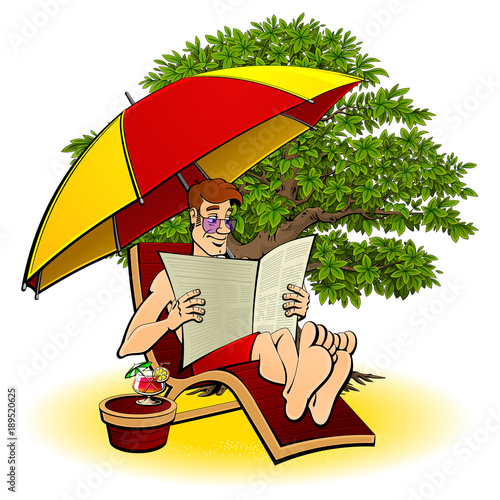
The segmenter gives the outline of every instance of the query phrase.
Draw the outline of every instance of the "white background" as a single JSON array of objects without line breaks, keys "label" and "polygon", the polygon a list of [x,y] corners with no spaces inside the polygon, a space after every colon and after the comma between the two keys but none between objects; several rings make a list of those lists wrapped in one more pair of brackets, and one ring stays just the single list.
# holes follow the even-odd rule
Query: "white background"
[{"label": "white background", "polygon": [[[409,88],[416,107],[427,107],[437,115],[426,129],[462,161],[478,163],[466,181],[480,195],[458,205],[464,219],[480,229],[472,239],[455,244],[445,234],[404,234],[437,256],[443,287],[425,291],[404,301],[374,297],[363,300],[361,309],[312,305],[311,316],[336,328],[354,330],[360,339],[357,361],[435,386],[459,403],[464,423],[457,441],[483,427],[491,412],[500,412],[498,389],[498,270],[496,250],[497,213],[500,70],[498,62],[497,10],[494,3],[483,0],[473,2],[384,0],[351,2],[224,0],[218,1],[140,1],[53,0],[50,16],[43,15],[42,1],[24,0],[4,3],[1,19],[2,89],[2,186],[0,232],[3,378],[7,386],[17,386],[19,394],[19,498],[60,498],[59,478],[84,477],[86,464],[40,444],[23,423],[36,398],[71,380],[82,381],[106,368],[127,368],[131,362],[117,359],[115,354],[132,310],[126,275],[113,261],[102,261],[58,284],[34,301],[32,291],[20,292],[26,259],[42,214],[67,168],[70,156],[59,152],[70,140],[92,129],[98,131],[127,105],[125,90],[138,98],[144,93],[136,85],[153,66],[153,59],[173,50],[181,51],[185,42],[214,33],[225,25],[243,30],[275,13],[288,21],[305,10],[307,20],[315,17],[331,29],[351,30],[364,41],[364,51],[379,59],[391,78],[382,82],[388,88],[397,83]],[[403,459],[398,466],[333,481],[329,479],[270,484],[257,498],[271,498],[281,494],[293,499],[313,494],[350,498],[405,499],[452,454],[451,448],[444,448],[412,461]],[[499,432],[493,429],[460,470],[430,495],[434,498],[498,497]],[[82,333],[26,382],[19,372],[20,365],[28,366],[51,340],[50,335],[63,330],[75,322]],[[242,493],[255,497],[249,485],[205,485],[196,481],[171,483],[168,495],[231,499]],[[144,495],[144,480],[138,475],[111,477],[113,491],[125,499]],[[388,358],[387,347],[405,330],[415,341],[401,352]],[[113,300],[91,316],[88,303],[105,291]],[[146,481],[162,496],[163,478]],[[111,489],[94,490],[92,498],[103,498]]]}]

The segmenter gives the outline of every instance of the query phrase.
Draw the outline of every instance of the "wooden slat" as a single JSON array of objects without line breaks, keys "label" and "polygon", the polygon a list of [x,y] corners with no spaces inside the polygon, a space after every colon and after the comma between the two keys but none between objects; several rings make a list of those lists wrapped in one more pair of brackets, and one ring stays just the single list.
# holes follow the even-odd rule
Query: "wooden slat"
[{"label": "wooden slat", "polygon": [[260,378],[260,376],[258,373],[258,361],[253,361],[246,363],[231,367],[231,372],[235,374],[239,377],[247,377],[247,375],[254,375]]},{"label": "wooden slat", "polygon": [[364,425],[356,425],[358,426],[340,427],[335,427],[327,430],[323,429],[319,430],[313,430],[281,439],[279,439],[281,446],[287,446],[293,444],[311,441],[322,438],[340,436],[363,435],[370,436],[374,434]]},{"label": "wooden slat", "polygon": [[191,253],[192,245],[183,243],[166,243],[148,244],[140,243],[139,246],[140,246],[139,250],[141,255],[141,262],[144,264],[155,264],[159,263],[159,270],[163,269],[163,264],[159,258],[158,253],[159,252],[188,255]]},{"label": "wooden slat", "polygon": [[163,264],[157,265],[159,264],[155,262],[153,263],[149,263],[141,262],[141,273],[142,281],[146,279],[150,279],[154,278],[157,274],[163,270]]},{"label": "wooden slat", "polygon": [[165,337],[156,344],[158,348],[155,348],[155,352],[157,356],[163,356],[176,355],[180,356],[182,352],[182,347],[177,345],[174,340],[170,340]]},{"label": "wooden slat", "polygon": [[[263,412],[265,414],[266,420],[275,428],[275,422],[279,422],[283,418],[284,412],[284,405],[281,405],[275,408],[267,410]],[[350,417],[351,413],[349,408],[342,408],[335,412],[336,418],[341,418]]]},{"label": "wooden slat", "polygon": [[239,375],[252,370],[258,370],[258,361],[252,361],[238,366],[231,369],[231,372],[239,376]]},{"label": "wooden slat", "polygon": [[[248,388],[254,398],[255,399],[264,403],[266,401],[270,398],[280,398],[279,401],[284,400],[282,394],[283,387],[279,385],[277,390],[274,384],[267,386],[261,383],[259,385],[253,386],[249,385]],[[247,380],[243,379],[241,380],[245,380],[245,385]]]},{"label": "wooden slat", "polygon": [[177,347],[170,347],[164,342],[160,349],[154,349],[155,354],[159,360],[160,359],[169,358],[173,356],[180,358],[181,352],[182,354],[182,350]]},{"label": "wooden slat", "polygon": [[324,427],[311,427],[314,423],[307,413],[302,419],[296,422],[291,422],[284,417],[280,422],[281,425],[273,425],[273,429],[281,441],[293,437],[304,436],[304,440],[315,432],[319,432],[318,437],[324,435],[328,435],[334,430],[344,430],[353,427],[360,427],[365,428],[365,426],[360,424],[360,419],[355,414],[348,417],[339,418],[335,415],[331,415],[335,420],[335,425],[334,429],[328,429],[328,424]]}]

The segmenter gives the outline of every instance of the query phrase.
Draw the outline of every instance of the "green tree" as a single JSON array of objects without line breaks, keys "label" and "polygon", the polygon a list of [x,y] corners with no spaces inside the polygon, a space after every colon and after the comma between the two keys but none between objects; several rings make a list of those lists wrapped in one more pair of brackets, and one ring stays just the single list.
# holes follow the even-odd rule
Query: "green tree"
[{"label": "green tree", "polygon": [[[388,298],[392,296],[404,299],[422,288],[438,285],[435,264],[436,258],[410,240],[397,239],[407,230],[443,231],[455,241],[466,239],[476,231],[472,224],[461,221],[456,205],[461,200],[477,194],[462,181],[465,175],[475,164],[459,162],[455,155],[445,153],[422,128],[434,115],[427,109],[416,108],[409,96],[409,88],[384,87],[379,78],[388,77],[386,70],[376,67],[378,60],[362,53],[361,43],[348,31],[328,29],[318,21],[303,22],[304,14],[289,23],[274,16],[261,23],[254,22],[246,32],[226,27],[215,35],[206,35],[207,46],[197,37],[193,43],[187,42],[182,54],[175,51],[155,60],[155,66],[140,84],[152,93],[182,78],[218,69],[249,65],[290,65],[317,68],[363,77],[364,81],[337,103],[320,121],[316,130],[308,131],[264,159],[235,182],[243,196],[243,205],[236,211],[237,225],[228,246],[236,257],[259,258],[281,243],[317,232],[307,272],[312,287],[322,303],[360,306],[361,296],[374,292]],[[190,242],[188,215],[186,211],[162,224],[137,241]],[[93,140],[93,135],[74,140],[65,150],[78,157]],[[364,236],[361,244],[348,238],[353,231]]]}]

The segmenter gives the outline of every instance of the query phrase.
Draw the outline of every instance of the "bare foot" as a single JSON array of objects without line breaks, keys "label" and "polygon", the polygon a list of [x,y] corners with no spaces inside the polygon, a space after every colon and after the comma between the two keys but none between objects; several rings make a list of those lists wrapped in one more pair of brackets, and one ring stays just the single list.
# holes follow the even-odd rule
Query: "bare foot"
[{"label": "bare foot", "polygon": [[299,348],[297,368],[293,381],[289,390],[282,393],[286,401],[285,410],[287,417],[291,420],[297,420],[301,418],[306,410],[310,398],[325,381],[327,381],[331,374],[333,366],[332,357],[329,351],[321,345],[317,345],[316,342],[321,341],[318,337],[321,333],[314,323],[308,322],[303,326]]},{"label": "bare foot", "polygon": [[334,364],[333,370],[327,381],[319,388],[311,399],[308,406],[314,421],[317,425],[325,425],[328,421],[332,412],[334,404],[345,382],[351,373],[352,367],[352,359],[350,354],[345,351],[338,351],[337,360]]},{"label": "bare foot", "polygon": [[297,420],[301,418],[306,410],[308,402],[311,397],[319,386],[327,380],[331,374],[333,365],[331,357],[327,351],[319,346],[314,346],[307,349],[307,355],[303,356],[299,353],[299,361],[295,377],[289,392],[283,391],[283,396],[286,401],[285,409],[287,417],[291,420]]},{"label": "bare foot", "polygon": [[333,363],[333,369],[329,377],[322,386],[319,387],[314,395],[311,399],[308,406],[312,417],[317,425],[323,425],[327,423],[331,415],[335,402],[345,383],[352,371],[352,360],[351,353],[354,352],[356,345],[356,338],[353,332],[344,332],[334,335],[327,331],[323,346],[331,354]]}]

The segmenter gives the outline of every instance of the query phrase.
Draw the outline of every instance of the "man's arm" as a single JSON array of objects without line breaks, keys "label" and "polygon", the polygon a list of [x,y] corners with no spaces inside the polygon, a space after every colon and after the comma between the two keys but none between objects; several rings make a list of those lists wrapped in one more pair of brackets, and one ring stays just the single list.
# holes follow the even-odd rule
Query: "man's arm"
[{"label": "man's arm", "polygon": [[[117,355],[121,357],[132,354],[145,353],[168,331],[175,331],[182,343],[182,331],[181,327],[183,323],[193,320],[201,323],[205,310],[198,306],[205,304],[203,300],[196,298],[200,291],[194,290],[184,295],[177,301],[174,296],[173,290],[164,269],[154,279],[150,288],[151,293],[143,302],[132,318],[127,328]],[[168,315],[166,319],[158,321],[158,317],[167,304]]]}]

